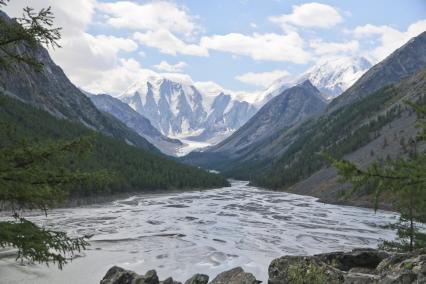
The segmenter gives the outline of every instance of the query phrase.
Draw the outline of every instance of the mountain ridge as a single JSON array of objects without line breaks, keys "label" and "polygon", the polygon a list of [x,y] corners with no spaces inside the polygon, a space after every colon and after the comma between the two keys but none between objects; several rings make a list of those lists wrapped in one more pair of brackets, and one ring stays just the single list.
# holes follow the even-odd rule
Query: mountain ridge
[{"label": "mountain ridge", "polygon": [[221,92],[215,95],[209,95],[203,94],[192,84],[182,82],[174,81],[168,78],[159,76],[134,83],[122,94],[117,98],[126,103],[136,111],[150,120],[153,126],[157,128],[163,135],[173,138],[199,142],[206,142],[211,140],[215,140],[215,137],[223,137],[228,135],[243,124],[246,120],[254,114],[256,110],[255,107],[246,102],[234,99],[231,95]]},{"label": "mountain ridge", "polygon": [[177,139],[172,139],[163,135],[153,126],[149,120],[134,110],[125,103],[114,97],[104,94],[92,95],[94,94],[87,94],[97,108],[112,115],[127,125],[127,126],[146,139],[155,146],[162,152],[167,155],[174,156],[178,150],[180,148],[184,146],[182,142]]},{"label": "mountain ridge", "polygon": [[[31,105],[42,109],[59,118],[72,120],[83,124],[87,127],[94,129],[122,140],[127,143],[152,151],[159,152],[152,144],[129,128],[120,121],[99,111],[94,105],[67,77],[61,68],[53,62],[47,50],[41,46],[31,48],[23,44],[19,44],[18,46],[14,47],[19,53],[35,59],[43,64],[40,71],[31,66],[21,63],[14,64],[7,70],[3,68],[0,71],[0,89],[4,95],[11,96]],[[0,11],[0,17],[11,20],[4,12]]]}]

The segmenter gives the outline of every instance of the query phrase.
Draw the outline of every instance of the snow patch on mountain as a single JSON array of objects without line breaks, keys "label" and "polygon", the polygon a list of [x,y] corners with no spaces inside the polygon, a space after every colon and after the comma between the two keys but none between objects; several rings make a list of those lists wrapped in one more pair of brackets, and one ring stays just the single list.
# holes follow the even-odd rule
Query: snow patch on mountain
[{"label": "snow patch on mountain", "polygon": [[308,80],[318,89],[327,100],[330,100],[340,95],[357,81],[372,65],[365,57],[350,57],[342,56],[340,57],[328,57],[318,60],[318,62],[301,75],[296,77],[292,77],[286,76],[277,80],[267,89],[259,95],[256,103],[258,107],[263,105],[273,98],[281,93],[285,90],[303,81]]},{"label": "snow patch on mountain", "polygon": [[[257,108],[250,103],[246,101],[236,99],[236,95],[211,82],[194,83],[161,74],[139,80],[131,85],[124,93],[119,96],[120,100],[126,103],[136,111],[149,119],[154,127],[158,129],[163,135],[181,140],[191,149],[196,145],[207,146],[220,141],[217,139],[224,139],[241,126],[256,112]],[[183,153],[188,150],[179,151]]]}]

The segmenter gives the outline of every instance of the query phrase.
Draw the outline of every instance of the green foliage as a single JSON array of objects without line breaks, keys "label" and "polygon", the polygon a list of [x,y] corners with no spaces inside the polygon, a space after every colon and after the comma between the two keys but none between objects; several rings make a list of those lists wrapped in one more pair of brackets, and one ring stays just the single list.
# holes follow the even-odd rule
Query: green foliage
[{"label": "green foliage", "polygon": [[[134,147],[111,137],[91,130],[77,123],[56,118],[47,113],[5,96],[0,96],[0,123],[7,124],[13,131],[12,135],[6,135],[4,131],[0,132],[0,147],[7,145],[13,145],[18,141],[26,140],[36,144],[45,145],[59,140],[66,141],[74,140],[78,137],[91,137],[89,147],[87,138],[80,138],[86,146],[82,146],[83,149],[90,147],[90,151],[82,153],[73,153],[64,157],[63,161],[51,160],[52,166],[57,168],[64,167],[83,173],[89,171],[95,171],[104,170],[113,175],[112,180],[107,186],[99,187],[96,183],[91,185],[67,187],[68,191],[73,197],[120,193],[125,192],[165,190],[196,188],[207,188],[227,186],[228,182],[220,175],[208,173],[204,170],[181,164],[169,158]],[[85,154],[82,160],[81,154]]]},{"label": "green foliage", "polygon": [[0,94],[0,169],[0,208],[3,206],[12,210],[12,220],[0,223],[0,247],[11,246],[18,248],[18,258],[24,258],[43,263],[54,262],[61,268],[72,254],[88,245],[83,238],[72,238],[63,233],[41,228],[18,215],[21,209],[37,209],[46,210],[61,203],[69,196],[80,197],[131,191],[145,191],[175,189],[216,187],[228,185],[227,181],[221,176],[188,166],[182,165],[165,157],[145,151],[89,129],[77,123],[56,118],[45,112]]},{"label": "green foliage", "polygon": [[[60,268],[77,252],[85,248],[88,244],[85,237],[70,237],[66,233],[42,228],[24,218],[22,212],[26,210],[39,209],[47,213],[48,209],[61,203],[70,195],[76,197],[98,194],[102,190],[104,194],[128,191],[163,189],[202,188],[228,185],[227,181],[221,177],[202,170],[183,165],[156,154],[147,152],[110,137],[88,129],[80,124],[58,119],[45,112],[0,94],[0,208],[10,209],[12,218],[0,221],[0,248],[11,246],[18,249],[17,259],[24,259],[45,264],[54,263]],[[11,64],[25,63],[37,69],[42,68],[42,63],[28,53],[22,54],[19,47],[37,49],[42,45],[59,48],[60,29],[52,28],[53,18],[50,8],[43,9],[38,12],[26,7],[22,18],[10,19],[0,13],[0,68],[12,72]],[[7,4],[8,0],[0,0],[0,6]]]},{"label": "green foliage", "polygon": [[13,221],[0,222],[0,247],[12,246],[18,248],[18,252],[17,259],[29,259],[30,261],[47,264],[52,263],[57,264],[60,269],[67,263],[67,257],[71,256],[85,248],[89,245],[84,237],[76,238],[69,238],[66,233],[62,232],[44,229],[29,221],[23,218],[16,216]]},{"label": "green foliage", "polygon": [[[0,68],[8,68],[11,64],[19,62],[25,63],[36,68],[41,68],[42,64],[34,58],[20,53],[16,48],[16,46],[23,45],[35,49],[41,44],[50,47],[59,47],[58,41],[61,37],[60,32],[60,28],[53,28],[53,21],[54,18],[50,7],[36,12],[33,8],[26,7],[23,11],[23,16],[15,19],[10,19],[0,16]],[[0,7],[7,4],[8,1],[0,1]]]},{"label": "green foliage", "polygon": [[0,247],[12,246],[18,249],[17,259],[27,259],[41,263],[56,263],[60,269],[67,261],[67,255],[72,255],[89,245],[84,238],[72,238],[61,232],[41,228],[21,216],[22,210],[40,209],[46,212],[51,207],[65,200],[67,193],[65,186],[74,186],[89,183],[105,182],[108,174],[104,171],[90,172],[81,172],[66,167],[67,157],[74,154],[81,158],[82,154],[90,150],[91,146],[91,139],[85,138],[66,141],[59,140],[42,143],[30,143],[25,140],[16,140],[14,128],[8,123],[1,121],[0,128],[4,136],[0,144],[0,207],[10,208],[12,215],[11,220],[0,221]]},{"label": "green foliage", "polygon": [[[375,188],[375,203],[377,208],[378,201],[384,192],[389,192],[396,197],[395,208],[400,212],[400,218],[398,222],[389,226],[397,231],[397,239],[394,241],[384,241],[381,247],[388,250],[405,251],[411,251],[417,248],[426,247],[426,235],[419,230],[418,223],[426,223],[426,152],[418,153],[414,150],[410,155],[393,160],[382,162],[374,162],[366,169],[362,169],[350,162],[345,160],[339,160],[328,157],[340,176],[342,182],[348,182],[352,184],[354,191],[360,190],[364,186],[368,184]],[[425,120],[421,118],[426,114],[426,109],[424,105],[416,105],[409,103],[418,112],[420,131],[416,141],[412,145],[417,150],[416,144],[420,141],[426,141],[425,133],[426,129]]]},{"label": "green foliage", "polygon": [[401,114],[401,107],[397,106],[391,108],[386,112],[376,115],[387,105],[394,101],[398,97],[399,91],[392,87],[385,87],[374,94],[360,100],[349,107],[345,107],[328,115],[320,117],[316,119],[309,120],[296,129],[289,133],[289,137],[297,137],[294,142],[290,145],[281,158],[269,167],[267,171],[254,177],[253,183],[264,186],[274,188],[284,188],[292,185],[307,177],[328,164],[320,153],[325,152],[333,153],[333,157],[340,158],[366,144],[377,137],[374,135],[385,125],[393,120]]},{"label": "green foliage", "polygon": [[288,283],[297,284],[309,284],[313,283],[318,284],[326,284],[330,283],[330,282],[327,276],[327,267],[324,265],[317,264],[310,262],[305,263],[300,263],[294,264],[289,266],[287,273],[288,277]]}]

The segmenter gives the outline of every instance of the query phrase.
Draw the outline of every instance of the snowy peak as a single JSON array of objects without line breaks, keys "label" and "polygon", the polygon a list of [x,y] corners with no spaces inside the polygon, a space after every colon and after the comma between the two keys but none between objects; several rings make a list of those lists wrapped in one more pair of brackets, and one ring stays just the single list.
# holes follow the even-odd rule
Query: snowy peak
[{"label": "snowy peak", "polygon": [[329,58],[321,60],[304,73],[299,80],[309,79],[312,83],[315,86],[324,94],[329,98],[333,98],[338,96],[347,89],[367,71],[372,65],[368,60],[362,57],[339,57],[337,58]]},{"label": "snowy peak", "polygon": [[274,97],[280,94],[285,90],[293,86],[301,83],[307,80],[320,91],[325,98],[329,100],[340,95],[359,79],[372,65],[368,60],[363,57],[328,57],[320,60],[301,75],[297,77],[285,77],[277,79],[272,85],[261,94],[258,106],[262,106]]},{"label": "snowy peak", "polygon": [[229,135],[247,121],[255,113],[256,108],[248,103],[234,99],[232,95],[219,88],[210,88],[208,92],[201,91],[191,82],[176,80],[159,75],[157,76],[150,76],[132,84],[124,93],[120,95],[119,99],[126,103],[136,111],[150,120],[153,126],[161,132],[165,136],[182,139],[186,142],[194,141],[198,143],[202,142],[215,143]]}]

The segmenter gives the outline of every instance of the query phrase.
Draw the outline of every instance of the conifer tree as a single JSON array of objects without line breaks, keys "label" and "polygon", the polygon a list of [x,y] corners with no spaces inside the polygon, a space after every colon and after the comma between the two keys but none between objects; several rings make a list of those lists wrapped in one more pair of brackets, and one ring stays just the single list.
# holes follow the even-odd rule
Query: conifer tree
[{"label": "conifer tree", "polygon": [[360,190],[366,186],[373,186],[375,189],[375,209],[377,209],[378,202],[384,192],[390,192],[395,200],[395,207],[401,215],[398,222],[389,226],[397,230],[397,239],[394,241],[384,241],[381,246],[385,249],[399,251],[411,251],[418,248],[426,247],[426,235],[420,231],[418,225],[426,223],[426,151],[418,153],[416,145],[421,141],[426,141],[426,121],[424,118],[426,115],[426,105],[418,105],[408,102],[406,103],[417,111],[420,130],[416,139],[411,143],[414,150],[410,152],[408,156],[401,157],[387,162],[374,162],[366,169],[362,169],[356,165],[346,160],[334,160],[330,158],[333,166],[337,169],[338,173],[342,178],[342,182],[350,182],[353,186],[354,191]]},{"label": "conifer tree", "polygon": [[[14,139],[14,129],[11,125],[0,121],[0,131],[4,133],[7,139],[0,141],[0,209],[6,210],[11,213],[8,219],[3,218],[0,222],[0,247],[13,247],[18,250],[17,259],[27,259],[31,261],[48,264],[52,263],[57,264],[60,269],[72,254],[85,248],[88,244],[85,237],[70,237],[66,233],[41,227],[25,218],[23,214],[26,210],[41,210],[47,214],[47,210],[65,200],[67,196],[67,187],[90,183],[98,183],[106,181],[106,172],[100,171],[88,173],[69,168],[69,161],[73,158],[79,158],[91,148],[92,138],[82,138],[69,141],[55,141],[36,143]],[[57,42],[60,38],[59,28],[53,28],[53,16],[50,8],[44,9],[37,12],[27,6],[24,10],[22,18],[10,19],[0,14],[0,68],[13,73],[13,64],[27,64],[40,71],[43,64],[18,49],[22,46],[36,50],[41,45],[53,47],[60,47]],[[0,7],[6,5],[9,0],[0,0]],[[0,93],[0,105],[3,100]]]}]

